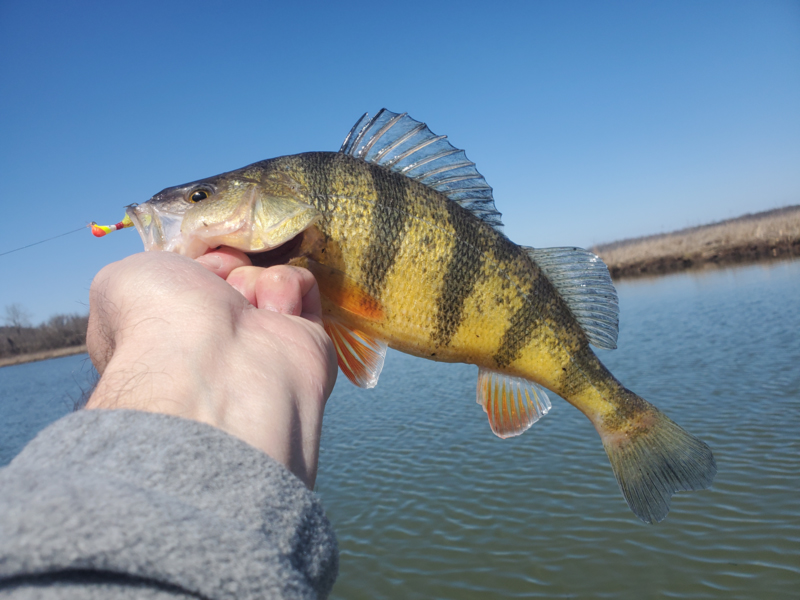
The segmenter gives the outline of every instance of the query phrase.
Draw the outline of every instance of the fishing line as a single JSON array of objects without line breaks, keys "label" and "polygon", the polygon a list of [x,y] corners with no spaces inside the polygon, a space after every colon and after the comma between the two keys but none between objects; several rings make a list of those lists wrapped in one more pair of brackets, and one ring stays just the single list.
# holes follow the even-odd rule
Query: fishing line
[{"label": "fishing line", "polygon": [[2,256],[41,244],[76,232],[81,231],[92,225],[83,226],[77,229],[66,232],[34,243],[14,249],[4,252],[0,253],[0,256]]}]

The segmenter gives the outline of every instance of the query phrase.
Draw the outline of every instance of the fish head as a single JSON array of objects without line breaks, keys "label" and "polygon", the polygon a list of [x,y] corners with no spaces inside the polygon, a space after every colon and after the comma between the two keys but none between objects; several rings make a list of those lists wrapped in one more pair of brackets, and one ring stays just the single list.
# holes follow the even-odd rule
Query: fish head
[{"label": "fish head", "polygon": [[284,170],[255,168],[257,164],[250,167],[162,190],[145,203],[127,207],[126,213],[138,230],[146,250],[163,250],[176,252],[194,259],[212,248],[227,246],[249,253],[265,252],[276,248],[293,239],[320,219],[319,211],[305,201],[301,186]]}]

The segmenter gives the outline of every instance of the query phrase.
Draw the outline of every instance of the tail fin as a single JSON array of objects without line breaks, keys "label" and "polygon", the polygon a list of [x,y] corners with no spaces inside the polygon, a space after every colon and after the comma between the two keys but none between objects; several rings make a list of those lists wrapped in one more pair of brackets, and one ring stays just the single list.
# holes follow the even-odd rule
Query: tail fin
[{"label": "tail fin", "polygon": [[636,419],[636,425],[623,432],[617,431],[600,432],[608,456],[621,491],[630,508],[643,522],[650,523],[663,521],[669,511],[671,496],[678,491],[688,491],[704,489],[710,486],[717,471],[715,461],[710,449],[705,443],[688,433],[651,405],[635,397],[647,407],[643,415]]}]

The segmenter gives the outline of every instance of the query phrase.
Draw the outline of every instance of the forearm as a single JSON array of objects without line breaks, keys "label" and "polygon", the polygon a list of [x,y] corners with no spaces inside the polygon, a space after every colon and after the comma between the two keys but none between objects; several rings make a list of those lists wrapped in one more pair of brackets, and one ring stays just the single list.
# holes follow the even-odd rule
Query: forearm
[{"label": "forearm", "polygon": [[144,412],[99,410],[75,413],[42,432],[0,475],[0,591],[26,594],[46,578],[51,589],[80,589],[85,598],[100,597],[110,587],[138,587],[137,597],[194,596],[209,598],[314,598],[327,595],[334,581],[338,564],[335,537],[316,497],[297,478],[264,453],[219,430],[194,421]]}]

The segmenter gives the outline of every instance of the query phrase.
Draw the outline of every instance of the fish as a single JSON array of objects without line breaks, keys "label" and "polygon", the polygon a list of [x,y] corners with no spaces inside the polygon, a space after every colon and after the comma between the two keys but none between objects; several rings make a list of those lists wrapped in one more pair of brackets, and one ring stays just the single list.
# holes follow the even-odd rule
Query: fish
[{"label": "fish", "polygon": [[638,518],[649,524],[665,519],[674,493],[709,488],[717,471],[711,449],[641,397],[621,385],[590,348],[616,349],[619,317],[618,298],[606,265],[594,254],[578,247],[536,248],[517,245],[505,235],[491,188],[463,151],[406,114],[382,109],[374,117],[364,114],[352,128],[338,152],[311,152],[263,160],[233,171],[162,190],[146,202],[126,207],[126,221],[135,225],[147,250],[173,251],[195,259],[214,247],[227,246],[246,252],[255,265],[293,264],[309,269],[316,278],[322,299],[324,327],[334,344],[340,369],[355,385],[369,389],[377,384],[388,347],[434,361],[469,363],[478,366],[477,395],[493,433],[503,439],[522,434],[550,410],[549,390],[573,405],[590,420],[598,432],[624,499]]}]

